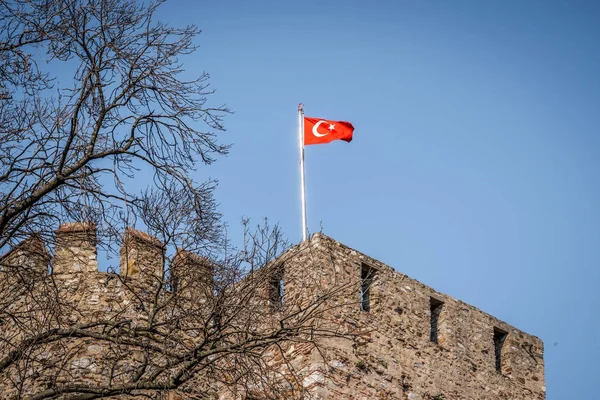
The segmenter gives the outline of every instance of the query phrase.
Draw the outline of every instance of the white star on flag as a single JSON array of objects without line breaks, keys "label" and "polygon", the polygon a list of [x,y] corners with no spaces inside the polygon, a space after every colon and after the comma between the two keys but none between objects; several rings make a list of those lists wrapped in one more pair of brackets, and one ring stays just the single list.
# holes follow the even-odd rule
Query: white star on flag
[{"label": "white star on flag", "polygon": [[335,124],[330,124],[328,129],[331,131],[333,131],[335,127]]}]

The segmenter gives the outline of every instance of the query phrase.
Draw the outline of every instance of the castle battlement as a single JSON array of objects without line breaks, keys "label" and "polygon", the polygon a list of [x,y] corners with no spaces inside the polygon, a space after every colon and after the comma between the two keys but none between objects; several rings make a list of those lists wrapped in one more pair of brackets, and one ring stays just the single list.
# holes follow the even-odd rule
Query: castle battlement
[{"label": "castle battlement", "polygon": [[[5,269],[11,266],[22,266],[26,265],[42,273],[47,272],[49,267],[52,275],[59,276],[64,274],[91,273],[98,272],[97,247],[97,229],[95,224],[83,222],[73,222],[63,224],[56,230],[54,253],[52,257],[38,235],[34,235],[16,246],[0,258]],[[122,244],[120,251],[119,275],[126,278],[162,279],[164,274],[165,256],[165,247],[158,239],[142,231],[127,226],[124,232]]]},{"label": "castle battlement", "polygon": [[[285,363],[294,367],[302,387],[317,399],[497,400],[545,400],[543,346],[542,341],[472,306],[425,285],[368,256],[346,246],[321,233],[316,233],[308,240],[293,247],[268,265],[256,271],[254,277],[261,285],[249,289],[260,292],[256,299],[244,291],[248,276],[239,282],[240,292],[250,299],[244,304],[260,304],[265,308],[248,321],[253,331],[277,322],[277,316],[291,313],[326,295],[326,310],[317,326],[336,332],[341,336],[319,339],[320,349],[296,345],[291,347]],[[67,319],[72,323],[127,316],[131,321],[142,324],[150,318],[159,318],[150,311],[157,301],[153,295],[165,282],[165,247],[157,238],[131,228],[125,229],[118,274],[98,272],[95,225],[83,223],[63,224],[56,232],[56,242],[51,271],[57,289],[79,313]],[[190,311],[196,319],[206,318],[215,323],[214,310],[229,305],[213,298],[212,276],[216,266],[207,259],[179,249],[170,266],[170,289],[184,293],[182,307],[168,315]],[[10,274],[12,267],[19,268],[38,279],[45,279],[51,257],[40,238],[34,236],[17,246],[1,258],[2,271]],[[87,343],[83,350],[72,357],[69,378],[101,383],[105,368],[96,344],[92,352]],[[220,394],[221,398],[262,398],[259,391],[236,396]],[[162,295],[167,305],[170,294],[163,290]],[[131,354],[133,365],[138,363],[135,352]],[[30,307],[26,302],[18,307]]]}]

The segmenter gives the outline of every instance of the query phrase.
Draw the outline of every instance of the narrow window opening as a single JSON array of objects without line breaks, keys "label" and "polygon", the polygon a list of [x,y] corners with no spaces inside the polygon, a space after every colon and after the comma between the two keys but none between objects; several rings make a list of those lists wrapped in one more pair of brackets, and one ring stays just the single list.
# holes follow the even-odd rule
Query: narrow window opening
[{"label": "narrow window opening", "polygon": [[170,272],[170,274],[167,280],[167,281],[169,284],[168,289],[170,289],[173,294],[178,293],[179,287],[179,281],[177,277],[172,274],[174,273]]},{"label": "narrow window opening", "polygon": [[498,328],[494,327],[494,338],[495,366],[496,370],[500,373],[502,373],[502,351],[504,343],[507,337],[508,333]]},{"label": "narrow window opening", "polygon": [[439,318],[442,311],[443,306],[443,302],[435,298],[431,297],[430,300],[430,311],[431,315],[430,324],[430,340],[434,343],[438,344],[438,330]]},{"label": "narrow window opening", "polygon": [[269,297],[271,309],[275,311],[280,311],[283,309],[284,299],[284,284],[283,273],[284,271],[282,266],[280,266],[275,268],[274,272],[271,275],[269,283]]},{"label": "narrow window opening", "polygon": [[361,277],[360,300],[361,310],[368,312],[370,312],[371,306],[371,287],[377,270],[367,265],[363,264],[361,270]]}]

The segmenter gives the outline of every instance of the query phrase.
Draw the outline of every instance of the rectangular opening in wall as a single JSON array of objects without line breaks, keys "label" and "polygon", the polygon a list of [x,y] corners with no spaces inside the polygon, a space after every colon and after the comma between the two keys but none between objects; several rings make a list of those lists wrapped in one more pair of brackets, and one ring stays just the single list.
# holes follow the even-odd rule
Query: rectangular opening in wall
[{"label": "rectangular opening in wall", "polygon": [[430,340],[434,343],[438,344],[438,327],[440,315],[442,311],[444,303],[442,301],[432,297],[430,299]]},{"label": "rectangular opening in wall", "polygon": [[179,282],[178,277],[174,275],[172,270],[170,268],[166,273],[167,290],[171,291],[173,293],[178,293],[179,289]]},{"label": "rectangular opening in wall", "polygon": [[360,300],[360,304],[361,310],[369,312],[371,308],[371,287],[373,283],[377,270],[365,264],[362,264],[361,271],[361,277]]},{"label": "rectangular opening in wall", "polygon": [[502,374],[502,350],[506,339],[508,334],[507,332],[495,327],[494,328],[494,343],[495,363],[495,367],[498,372]]},{"label": "rectangular opening in wall", "polygon": [[283,309],[284,295],[284,269],[282,265],[274,267],[274,268],[270,276],[269,285],[269,298],[271,309],[275,311],[280,311]]}]

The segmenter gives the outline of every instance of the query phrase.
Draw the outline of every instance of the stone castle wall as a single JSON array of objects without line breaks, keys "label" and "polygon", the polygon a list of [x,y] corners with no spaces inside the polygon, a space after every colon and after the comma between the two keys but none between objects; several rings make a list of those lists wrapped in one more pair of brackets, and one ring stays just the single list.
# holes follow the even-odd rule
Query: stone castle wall
[{"label": "stone castle wall", "polygon": [[[286,360],[274,352],[272,364],[296,370],[307,396],[322,399],[497,400],[545,400],[543,345],[540,339],[525,333],[469,305],[434,290],[380,262],[345,246],[322,234],[315,234],[311,239],[294,247],[257,273],[264,285],[259,288],[262,294],[254,299],[264,305],[264,316],[253,322],[258,326],[278,325],[277,314],[299,310],[316,302],[323,302],[327,310],[315,324],[315,329],[334,334],[319,340],[319,350],[309,343],[285,347]],[[39,306],[49,294],[39,293],[27,284],[32,276],[45,280],[50,257],[38,237],[28,240],[2,258],[2,271],[12,283],[3,289],[4,304],[29,315],[32,326],[44,324],[48,318],[63,318],[57,324],[65,327],[113,318],[117,320],[129,319],[133,325],[143,324],[151,314],[158,286],[164,279],[164,248],[158,240],[140,231],[127,229],[124,236],[119,275],[97,272],[95,227],[89,224],[71,223],[58,228],[53,264],[53,288],[60,293],[62,310],[51,311]],[[118,345],[74,338],[63,350],[41,346],[35,355],[36,360],[52,359],[57,353],[67,365],[57,377],[40,376],[33,380],[35,386],[77,381],[93,385],[105,383],[107,378],[126,381],[144,361],[144,354],[114,351]],[[215,267],[206,260],[187,252],[178,252],[172,264],[171,286],[182,290],[188,309],[194,309],[202,319],[202,310],[211,294],[210,279],[195,279],[190,273],[209,277]],[[245,391],[236,396],[220,393],[218,387],[201,379],[196,380],[214,398],[259,399],[267,397]],[[12,331],[7,327],[0,331],[0,339],[9,344]],[[24,266],[25,275],[18,277],[11,273],[11,266]],[[15,392],[0,392],[0,399],[10,398]],[[11,381],[19,381],[20,377],[10,376]],[[116,354],[113,360],[106,354]]]}]

